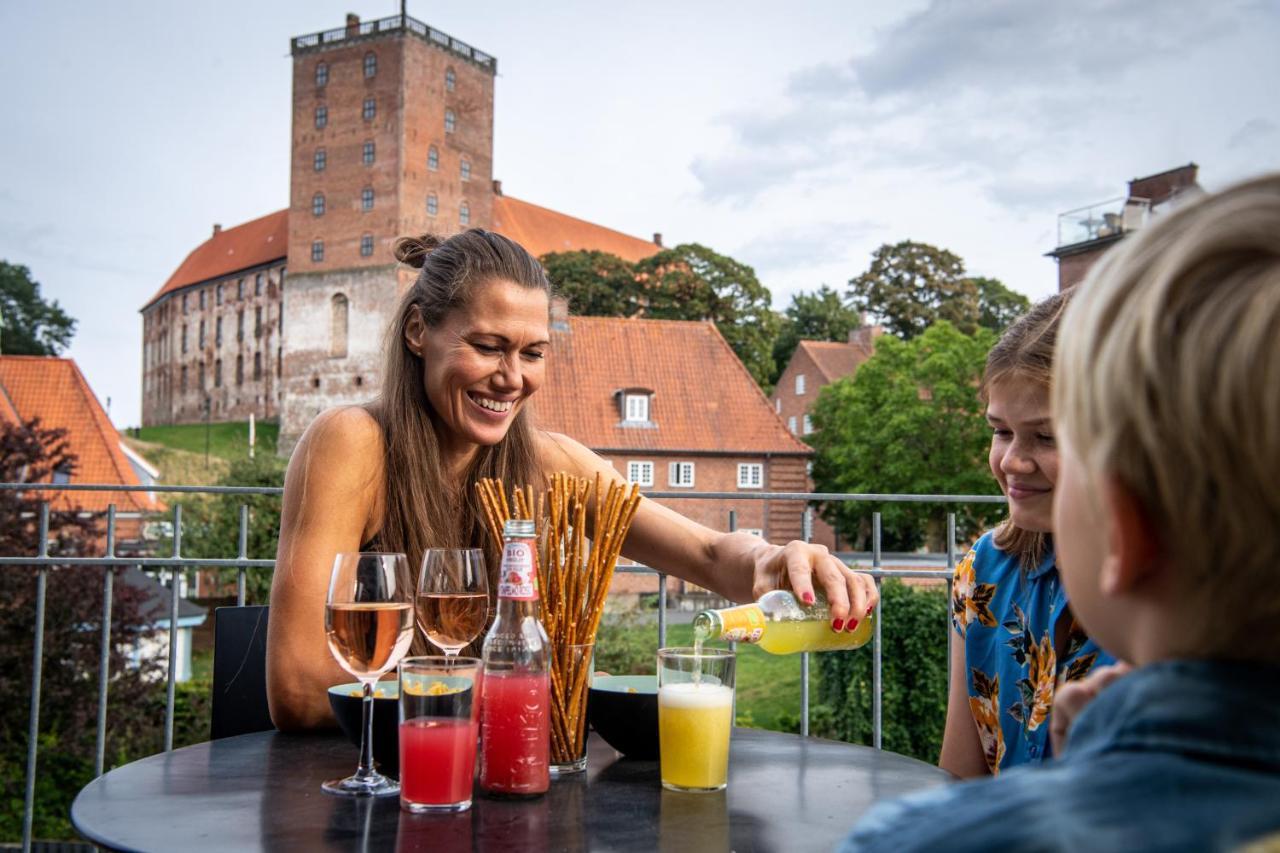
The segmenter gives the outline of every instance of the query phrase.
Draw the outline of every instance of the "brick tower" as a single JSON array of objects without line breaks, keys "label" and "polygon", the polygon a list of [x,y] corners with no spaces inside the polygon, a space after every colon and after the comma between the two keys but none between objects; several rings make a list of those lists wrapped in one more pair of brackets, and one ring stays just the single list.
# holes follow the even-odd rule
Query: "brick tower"
[{"label": "brick tower", "polygon": [[398,270],[391,252],[396,237],[427,232],[448,235],[469,227],[492,227],[494,198],[492,178],[495,59],[406,15],[365,22],[350,14],[343,28],[293,38],[291,181],[288,236],[289,273],[283,296],[283,393],[280,441],[286,453],[314,416],[330,406],[367,400],[377,391],[383,335],[400,294],[413,280],[408,271]]}]

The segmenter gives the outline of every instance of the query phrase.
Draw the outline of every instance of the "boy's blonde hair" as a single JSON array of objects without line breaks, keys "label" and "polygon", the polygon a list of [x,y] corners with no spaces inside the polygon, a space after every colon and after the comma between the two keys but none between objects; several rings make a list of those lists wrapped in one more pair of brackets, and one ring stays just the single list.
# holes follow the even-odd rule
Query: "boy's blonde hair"
[{"label": "boy's blonde hair", "polygon": [[1059,426],[1095,480],[1101,475],[1115,478],[1140,500],[1184,586],[1216,619],[1203,633],[1206,653],[1240,649],[1240,643],[1274,642],[1280,632],[1280,174],[1272,174],[1204,198],[1161,218],[1108,253],[1091,272],[1064,318],[1055,369],[1053,400]]}]

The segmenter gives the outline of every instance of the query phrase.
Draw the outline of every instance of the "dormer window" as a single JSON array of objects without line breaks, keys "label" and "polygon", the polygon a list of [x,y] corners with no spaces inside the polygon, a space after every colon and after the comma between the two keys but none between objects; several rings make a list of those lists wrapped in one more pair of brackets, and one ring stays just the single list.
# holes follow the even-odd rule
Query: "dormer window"
[{"label": "dormer window", "polygon": [[649,410],[650,398],[648,394],[638,393],[626,393],[624,397],[624,421],[634,423],[649,422]]}]

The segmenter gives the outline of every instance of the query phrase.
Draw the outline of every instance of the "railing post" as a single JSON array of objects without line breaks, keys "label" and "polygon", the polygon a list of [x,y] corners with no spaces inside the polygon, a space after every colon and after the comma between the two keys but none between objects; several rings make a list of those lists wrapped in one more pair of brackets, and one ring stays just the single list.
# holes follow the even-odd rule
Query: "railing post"
[{"label": "railing post", "polygon": [[[873,747],[879,751],[882,746],[882,600],[877,599],[873,643],[873,664],[872,683],[873,697]],[[878,511],[873,513],[873,568],[877,570],[882,568],[881,537],[882,533],[882,514]],[[878,592],[882,592],[883,588],[880,577],[876,577],[875,581]]]},{"label": "railing post", "polygon": [[[238,559],[242,561],[247,560],[248,516],[248,507],[245,503],[239,506],[239,540]],[[246,598],[246,568],[242,565],[237,568],[237,606],[241,607],[245,606]]]},{"label": "railing post", "polygon": [[[171,751],[173,747],[175,705],[176,697],[176,682],[175,673],[177,662],[177,617],[179,601],[179,578],[180,566],[175,564],[171,571],[169,645],[165,721],[164,744],[164,751]],[[175,560],[180,559],[182,505],[177,503],[174,507],[174,521],[173,556]]]},{"label": "railing post", "polygon": [[[95,777],[102,775],[105,761],[106,722],[108,701],[111,623],[114,573],[111,566],[107,564],[104,568],[100,659],[99,663],[98,684],[99,689],[95,757]],[[106,557],[111,558],[115,557],[116,515],[116,506],[113,502],[108,508]]]},{"label": "railing post", "polygon": [[667,576],[665,573],[659,572],[657,576],[659,581],[658,606],[658,626],[659,648],[664,648],[667,644],[667,621],[666,617],[667,601],[667,589],[666,584]]},{"label": "railing post", "polygon": [[[30,704],[28,746],[22,841],[24,853],[31,851],[38,747],[40,696],[42,673],[43,638],[47,584],[47,568],[42,565],[37,572],[36,606],[33,651],[33,669]],[[42,560],[48,557],[49,507],[47,501],[40,504],[38,558]]]},{"label": "railing post", "polygon": [[951,627],[951,603],[953,588],[956,559],[955,542],[956,514],[952,511],[948,516],[947,565],[949,574],[946,583],[947,592],[945,626],[947,641],[947,689],[949,694],[952,675],[952,659],[954,636],[954,632]]}]

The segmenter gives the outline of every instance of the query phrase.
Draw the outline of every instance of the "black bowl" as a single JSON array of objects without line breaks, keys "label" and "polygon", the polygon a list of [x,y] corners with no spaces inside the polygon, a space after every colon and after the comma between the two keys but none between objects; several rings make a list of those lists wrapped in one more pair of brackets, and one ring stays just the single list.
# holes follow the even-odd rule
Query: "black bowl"
[{"label": "black bowl", "polygon": [[640,760],[658,760],[659,753],[658,704],[656,675],[603,676],[594,677],[589,691],[588,718],[591,725],[608,744],[628,758]]},{"label": "black bowl", "polygon": [[[375,686],[372,745],[374,758],[383,772],[397,777],[399,756],[398,751],[398,685],[396,681],[382,681]],[[341,729],[353,745],[360,747],[362,732],[362,687],[358,682],[332,686],[328,691],[329,703]]]}]

